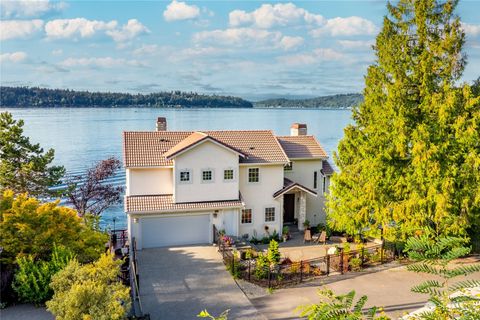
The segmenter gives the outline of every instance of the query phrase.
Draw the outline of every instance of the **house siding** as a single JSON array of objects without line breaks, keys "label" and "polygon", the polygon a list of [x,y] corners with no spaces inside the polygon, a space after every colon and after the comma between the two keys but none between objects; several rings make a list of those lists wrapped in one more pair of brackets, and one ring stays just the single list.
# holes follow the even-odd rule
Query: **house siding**
[{"label": "house siding", "polygon": [[126,171],[127,181],[126,196],[141,195],[173,194],[173,168],[151,168],[145,169],[141,169],[127,169]]},{"label": "house siding", "polygon": [[[239,215],[239,236],[246,234],[250,237],[254,236],[260,238],[266,235],[264,227],[268,224],[270,235],[275,230],[280,234],[282,230],[283,218],[283,198],[274,199],[273,194],[283,187],[283,165],[268,165],[260,166],[251,165],[247,166],[240,166],[240,191],[244,200],[245,208],[252,209],[252,224],[241,224],[241,212]],[[258,183],[248,183],[248,168],[259,168],[260,178]],[[275,222],[265,222],[265,207],[275,207]]]},{"label": "house siding", "polygon": [[[174,170],[175,202],[213,201],[238,199],[239,195],[238,172],[239,155],[212,142],[207,141],[183,153],[175,158],[174,163]],[[223,179],[223,169],[231,168],[235,169],[234,176],[234,180],[226,183]],[[179,177],[180,171],[187,168],[191,173],[191,181],[186,183],[179,182]],[[214,177],[212,182],[203,182],[201,174],[204,169],[212,169]]]}]

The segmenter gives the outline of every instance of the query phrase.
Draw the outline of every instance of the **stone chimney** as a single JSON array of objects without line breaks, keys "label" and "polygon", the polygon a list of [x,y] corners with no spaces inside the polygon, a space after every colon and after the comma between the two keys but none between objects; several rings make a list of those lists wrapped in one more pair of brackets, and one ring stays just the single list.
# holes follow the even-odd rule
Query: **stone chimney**
[{"label": "stone chimney", "polygon": [[157,118],[156,127],[156,131],[166,131],[167,129],[167,121],[165,117],[159,117]]},{"label": "stone chimney", "polygon": [[291,127],[291,136],[294,136],[307,135],[307,125],[305,124],[297,123],[293,123]]}]

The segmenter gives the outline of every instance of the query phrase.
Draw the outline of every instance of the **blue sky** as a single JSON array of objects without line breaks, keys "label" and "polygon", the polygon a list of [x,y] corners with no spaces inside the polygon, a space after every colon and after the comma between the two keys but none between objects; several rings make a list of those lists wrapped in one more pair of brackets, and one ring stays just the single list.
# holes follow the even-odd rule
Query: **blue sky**
[{"label": "blue sky", "polygon": [[[21,85],[103,91],[149,92],[171,90],[194,91],[210,94],[231,94],[254,100],[274,96],[306,97],[340,93],[361,92],[366,68],[374,60],[371,46],[386,14],[386,1],[294,1],[290,2],[236,1],[79,1],[54,2],[46,0],[1,1],[1,23],[0,28],[1,50],[1,85]],[[464,73],[464,82],[476,79],[480,74],[480,1],[460,1],[457,12],[462,19],[467,36],[466,52],[469,62]]]}]

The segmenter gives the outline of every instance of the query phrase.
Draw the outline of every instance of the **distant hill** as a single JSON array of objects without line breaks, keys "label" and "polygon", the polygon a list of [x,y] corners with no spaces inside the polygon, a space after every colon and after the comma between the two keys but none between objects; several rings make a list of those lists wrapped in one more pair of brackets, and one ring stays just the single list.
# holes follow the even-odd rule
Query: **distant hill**
[{"label": "distant hill", "polygon": [[207,95],[190,92],[185,92],[177,91],[146,94],[136,94],[80,91],[57,89],[50,89],[34,87],[7,87],[2,86],[0,89],[0,107],[41,107],[45,108],[58,107],[152,107],[181,108],[253,108],[252,103],[241,98],[230,96]]},{"label": "distant hill", "polygon": [[308,108],[331,109],[346,109],[350,108],[359,103],[363,101],[363,96],[360,94],[338,94],[336,95],[324,96],[320,97],[304,99],[286,99],[282,98],[270,99],[259,101],[254,103],[254,107],[261,108]]}]

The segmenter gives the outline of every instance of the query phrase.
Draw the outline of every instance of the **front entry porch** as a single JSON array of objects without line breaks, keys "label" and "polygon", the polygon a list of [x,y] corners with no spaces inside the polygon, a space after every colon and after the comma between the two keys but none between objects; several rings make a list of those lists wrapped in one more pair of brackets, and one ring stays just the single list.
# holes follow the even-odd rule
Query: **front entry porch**
[{"label": "front entry porch", "polygon": [[283,224],[292,224],[297,220],[297,226],[299,230],[304,230],[304,223],[306,220],[306,213],[307,209],[306,202],[306,198],[307,192],[316,197],[318,193],[300,184],[286,178],[284,180],[284,187],[278,191],[274,194],[274,198],[283,197]]}]

